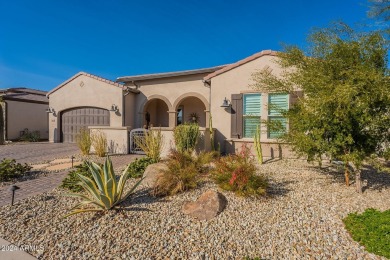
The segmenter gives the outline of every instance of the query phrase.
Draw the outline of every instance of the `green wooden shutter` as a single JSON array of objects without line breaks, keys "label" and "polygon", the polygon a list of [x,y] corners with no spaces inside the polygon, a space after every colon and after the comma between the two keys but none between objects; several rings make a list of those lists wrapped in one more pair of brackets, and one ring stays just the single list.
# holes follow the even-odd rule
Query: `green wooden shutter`
[{"label": "green wooden shutter", "polygon": [[244,110],[243,116],[244,136],[243,134],[244,137],[253,138],[256,131],[257,127],[260,123],[261,109],[261,94],[245,94],[243,98],[243,112]]},{"label": "green wooden shutter", "polygon": [[231,112],[231,138],[240,138],[242,137],[243,121],[243,99],[242,94],[232,94],[231,97]]}]

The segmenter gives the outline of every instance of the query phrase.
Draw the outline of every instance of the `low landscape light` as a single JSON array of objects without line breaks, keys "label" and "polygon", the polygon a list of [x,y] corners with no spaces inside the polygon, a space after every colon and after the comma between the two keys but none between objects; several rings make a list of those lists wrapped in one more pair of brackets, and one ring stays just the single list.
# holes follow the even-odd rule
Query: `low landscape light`
[{"label": "low landscape light", "polygon": [[17,187],[19,186],[13,185],[9,188],[9,191],[13,192],[12,193],[11,206],[15,205],[14,204],[15,191],[21,188]]}]

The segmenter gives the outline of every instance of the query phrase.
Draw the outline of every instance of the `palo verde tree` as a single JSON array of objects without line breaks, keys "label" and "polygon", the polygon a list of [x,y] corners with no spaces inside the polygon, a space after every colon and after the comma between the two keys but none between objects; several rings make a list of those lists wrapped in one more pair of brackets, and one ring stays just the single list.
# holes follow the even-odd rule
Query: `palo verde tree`
[{"label": "palo verde tree", "polygon": [[344,161],[346,182],[349,186],[349,178],[348,165],[355,165],[356,187],[358,192],[362,192],[362,184],[360,176],[360,171],[363,161],[380,150],[383,144],[389,140],[390,112],[390,82],[387,57],[388,47],[386,41],[379,32],[357,33],[345,24],[337,23],[328,28],[315,30],[308,38],[309,45],[307,53],[297,47],[286,47],[284,52],[279,53],[275,61],[282,69],[281,75],[275,75],[267,68],[257,72],[253,75],[253,88],[264,91],[273,92],[295,93],[300,89],[304,95],[298,96],[298,100],[284,115],[289,120],[290,126],[289,131],[281,138],[291,144],[294,151],[301,155],[307,156],[309,161],[320,160],[325,157]]}]

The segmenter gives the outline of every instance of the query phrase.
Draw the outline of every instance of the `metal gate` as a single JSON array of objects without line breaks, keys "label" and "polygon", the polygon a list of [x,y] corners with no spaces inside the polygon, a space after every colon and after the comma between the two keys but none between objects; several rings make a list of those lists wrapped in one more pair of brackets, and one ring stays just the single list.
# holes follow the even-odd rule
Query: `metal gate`
[{"label": "metal gate", "polygon": [[145,132],[149,130],[142,128],[138,128],[130,131],[130,153],[137,154],[145,154],[142,149],[138,146],[137,145],[135,141],[135,138],[142,138],[145,136]]}]

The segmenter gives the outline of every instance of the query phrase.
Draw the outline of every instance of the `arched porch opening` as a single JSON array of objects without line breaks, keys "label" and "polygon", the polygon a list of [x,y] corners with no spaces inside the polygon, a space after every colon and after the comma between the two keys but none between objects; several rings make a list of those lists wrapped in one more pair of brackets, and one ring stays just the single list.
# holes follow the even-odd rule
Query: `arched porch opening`
[{"label": "arched porch opening", "polygon": [[208,113],[205,112],[208,111],[208,106],[206,107],[205,101],[200,99],[199,97],[193,96],[186,96],[176,101],[174,106],[176,113],[176,126],[185,123],[197,123],[201,127],[206,127],[208,122]]},{"label": "arched porch opening", "polygon": [[158,98],[154,98],[147,101],[144,106],[143,112],[142,127],[146,128],[155,127],[169,127],[169,112],[168,114],[169,109],[168,105],[164,102],[164,100]]}]

